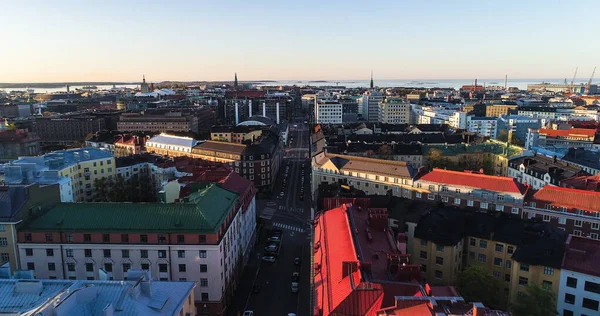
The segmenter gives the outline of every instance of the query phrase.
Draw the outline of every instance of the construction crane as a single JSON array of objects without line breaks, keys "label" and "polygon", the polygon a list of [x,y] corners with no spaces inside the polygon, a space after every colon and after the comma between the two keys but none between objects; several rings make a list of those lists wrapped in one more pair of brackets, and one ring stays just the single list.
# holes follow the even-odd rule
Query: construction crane
[{"label": "construction crane", "polygon": [[596,67],[594,67],[594,69],[590,78],[586,86],[586,94],[589,94],[594,75],[595,75]]},{"label": "construction crane", "polygon": [[578,67],[576,67],[573,77],[573,78],[570,83],[570,85],[568,91],[569,94],[573,92],[574,81],[576,77],[578,71]]}]

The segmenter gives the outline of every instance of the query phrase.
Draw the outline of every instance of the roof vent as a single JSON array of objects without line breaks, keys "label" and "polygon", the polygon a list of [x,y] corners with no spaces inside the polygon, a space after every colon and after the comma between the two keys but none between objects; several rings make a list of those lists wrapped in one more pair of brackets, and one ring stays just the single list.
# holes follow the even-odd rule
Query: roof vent
[{"label": "roof vent", "polygon": [[16,283],[15,288],[15,292],[18,293],[41,294],[43,290],[43,285],[41,281],[33,280],[21,280]]}]

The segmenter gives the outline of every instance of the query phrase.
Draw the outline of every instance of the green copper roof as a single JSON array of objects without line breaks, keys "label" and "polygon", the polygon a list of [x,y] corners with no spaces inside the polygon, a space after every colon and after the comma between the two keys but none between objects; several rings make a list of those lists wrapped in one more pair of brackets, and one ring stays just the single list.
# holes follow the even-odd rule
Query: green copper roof
[{"label": "green copper roof", "polygon": [[182,232],[205,233],[216,233],[224,221],[229,211],[235,204],[238,195],[217,185],[213,184],[203,190],[190,194],[184,203],[172,204],[144,203],[62,203],[41,216],[26,223],[20,230],[27,231],[87,231],[118,232],[134,231],[141,232]]}]

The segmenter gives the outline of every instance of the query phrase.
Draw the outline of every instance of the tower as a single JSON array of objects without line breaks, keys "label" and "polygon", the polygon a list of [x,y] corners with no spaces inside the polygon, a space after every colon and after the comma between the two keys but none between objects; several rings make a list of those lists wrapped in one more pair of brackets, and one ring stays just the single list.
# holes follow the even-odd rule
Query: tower
[{"label": "tower", "polygon": [[142,83],[140,87],[141,92],[143,93],[147,93],[149,92],[149,88],[147,82],[146,84],[145,75],[143,75],[143,79]]},{"label": "tower", "polygon": [[237,73],[235,73],[234,82],[234,88],[237,89],[238,87],[238,82]]},{"label": "tower", "polygon": [[370,89],[373,89],[374,87],[373,76],[373,72],[371,69],[371,74],[370,85]]}]

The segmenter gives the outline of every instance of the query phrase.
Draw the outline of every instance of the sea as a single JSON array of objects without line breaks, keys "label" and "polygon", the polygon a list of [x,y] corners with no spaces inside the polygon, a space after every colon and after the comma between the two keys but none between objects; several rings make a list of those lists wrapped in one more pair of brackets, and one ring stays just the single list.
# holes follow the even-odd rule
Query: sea
[{"label": "sea", "polygon": [[[464,85],[470,85],[474,84],[474,79],[403,79],[381,80],[374,79],[374,84],[378,87],[403,87],[426,88],[451,88],[458,89]],[[349,88],[368,87],[371,80],[316,80],[312,81],[308,80],[266,80],[264,81],[251,81],[257,86],[278,86],[282,85],[313,86],[337,86]],[[508,79],[508,87],[516,87],[520,89],[525,90],[528,84],[547,83],[564,83],[564,78],[562,79]],[[35,93],[43,93],[66,92],[66,84],[64,87],[52,88],[38,87],[33,85],[24,87],[2,88],[0,90],[7,91],[33,89]],[[504,78],[499,79],[478,79],[476,84],[490,86],[504,86]],[[123,85],[116,85],[116,88],[139,88],[139,84],[125,84]],[[113,85],[95,85],[100,90],[107,90],[113,88]],[[83,85],[71,85],[69,90],[82,89]]]}]

